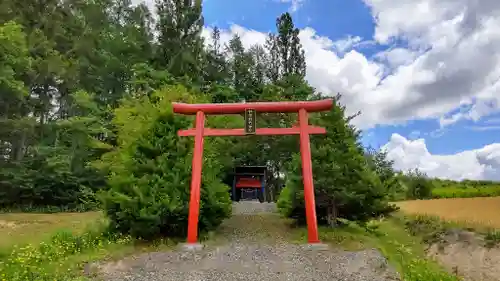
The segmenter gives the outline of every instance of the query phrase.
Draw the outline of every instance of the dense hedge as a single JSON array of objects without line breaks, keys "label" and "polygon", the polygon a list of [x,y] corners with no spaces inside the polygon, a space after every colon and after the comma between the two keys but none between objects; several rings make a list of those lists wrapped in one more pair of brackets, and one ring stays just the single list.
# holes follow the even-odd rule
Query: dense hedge
[{"label": "dense hedge", "polygon": [[[158,92],[151,98],[145,97],[139,100],[126,101],[115,113],[116,117],[114,121],[118,129],[118,139],[119,147],[114,151],[104,156],[100,168],[108,170],[111,189],[101,195],[105,213],[110,218],[111,229],[140,238],[149,239],[162,235],[181,236],[186,234],[189,202],[193,138],[177,137],[177,131],[191,126],[193,119],[173,114],[170,103],[175,99],[193,103],[194,99],[183,87],[171,87]],[[222,166],[214,153],[216,144],[205,139],[205,158],[201,191],[199,227],[201,231],[212,229],[220,224],[222,220],[230,215],[231,205],[227,186],[220,182],[218,175]]]},{"label": "dense hedge", "polygon": [[12,163],[1,168],[0,171],[0,209],[20,209],[24,211],[36,211],[54,209],[60,210],[83,211],[95,208],[95,204],[86,201],[87,193],[92,193],[105,186],[105,178],[99,173],[90,167],[82,169],[79,171],[72,171],[70,163],[71,159],[67,159],[63,154],[54,149],[45,147],[33,151],[34,156],[19,163]]}]

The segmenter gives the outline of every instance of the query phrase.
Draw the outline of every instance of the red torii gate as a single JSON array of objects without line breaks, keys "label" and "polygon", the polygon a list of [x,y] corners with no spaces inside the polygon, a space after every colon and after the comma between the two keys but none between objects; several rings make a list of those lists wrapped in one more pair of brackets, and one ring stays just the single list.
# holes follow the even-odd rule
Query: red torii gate
[{"label": "red torii gate", "polygon": [[[315,205],[315,199],[313,183],[310,144],[309,134],[326,134],[326,129],[321,127],[310,126],[308,120],[308,112],[317,112],[329,110],[333,105],[332,99],[314,101],[284,102],[268,102],[221,104],[197,104],[173,103],[173,112],[188,115],[196,115],[195,128],[177,131],[179,136],[195,136],[192,166],[192,177],[191,181],[187,244],[197,244],[201,177],[202,173],[203,143],[205,136],[243,136],[251,134],[258,135],[300,135],[300,145],[306,214],[308,229],[308,243],[319,243]],[[255,128],[255,112],[266,113],[299,113],[299,125],[291,128]],[[219,129],[205,128],[205,115],[230,114],[239,114],[245,112],[246,129]]]}]

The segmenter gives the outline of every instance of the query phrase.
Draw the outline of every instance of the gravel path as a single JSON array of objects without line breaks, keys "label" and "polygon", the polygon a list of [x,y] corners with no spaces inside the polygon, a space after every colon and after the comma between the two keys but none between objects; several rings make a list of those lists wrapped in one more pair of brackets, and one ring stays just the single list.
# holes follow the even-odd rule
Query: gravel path
[{"label": "gravel path", "polygon": [[312,281],[343,280],[364,281],[398,280],[393,270],[388,266],[386,261],[377,250],[370,250],[351,252],[331,248],[326,250],[312,249],[288,242],[291,238],[286,226],[277,214],[273,214],[276,205],[270,203],[244,202],[234,203],[234,215],[223,224],[221,228],[224,239],[213,245],[209,245],[199,252],[191,252],[177,251],[148,253],[127,258],[118,262],[110,263],[100,267],[104,280],[111,281],[125,280],[130,281],[193,281],[250,280],[255,281],[288,280]]}]

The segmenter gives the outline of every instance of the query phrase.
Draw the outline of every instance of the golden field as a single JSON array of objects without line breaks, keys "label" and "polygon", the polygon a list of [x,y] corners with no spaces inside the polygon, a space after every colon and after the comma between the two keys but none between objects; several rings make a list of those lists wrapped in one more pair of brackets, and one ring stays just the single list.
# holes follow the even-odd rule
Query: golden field
[{"label": "golden field", "polygon": [[444,220],[453,222],[462,223],[472,226],[480,226],[485,227],[500,228],[500,197],[477,197],[475,198],[455,198],[443,199],[421,200],[406,201],[394,203],[405,213],[410,214],[437,216]]}]

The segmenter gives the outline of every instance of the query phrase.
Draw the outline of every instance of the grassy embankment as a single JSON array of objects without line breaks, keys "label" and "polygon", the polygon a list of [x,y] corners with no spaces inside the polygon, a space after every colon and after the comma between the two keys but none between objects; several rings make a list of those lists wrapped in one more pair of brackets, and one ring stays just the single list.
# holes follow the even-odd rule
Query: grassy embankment
[{"label": "grassy embankment", "polygon": [[[379,249],[389,262],[400,274],[403,280],[408,281],[435,281],[461,280],[457,277],[448,273],[439,265],[434,261],[427,258],[425,254],[425,244],[421,238],[410,235],[401,219],[395,217],[369,223],[366,227],[362,227],[353,223],[335,229],[327,228],[320,228],[320,238],[323,242],[335,246],[339,246],[347,250],[359,250],[369,248],[375,248]],[[306,231],[302,229],[302,236],[300,240],[305,241],[306,237]]]},{"label": "grassy embankment", "polygon": [[[446,272],[440,265],[426,257],[425,250],[427,243],[431,243],[448,229],[463,229],[483,234],[487,246],[497,245],[500,241],[500,219],[497,215],[500,211],[500,197],[482,197],[478,198],[459,198],[424,200],[404,201],[395,203],[402,209],[392,218],[370,223],[365,228],[351,223],[346,226],[335,229],[324,228],[320,229],[323,241],[349,249],[361,249],[369,247],[376,247],[387,257],[389,261],[400,273],[404,280],[410,281],[423,280],[460,280],[457,276]],[[302,230],[301,240],[305,240],[306,231]]]}]

